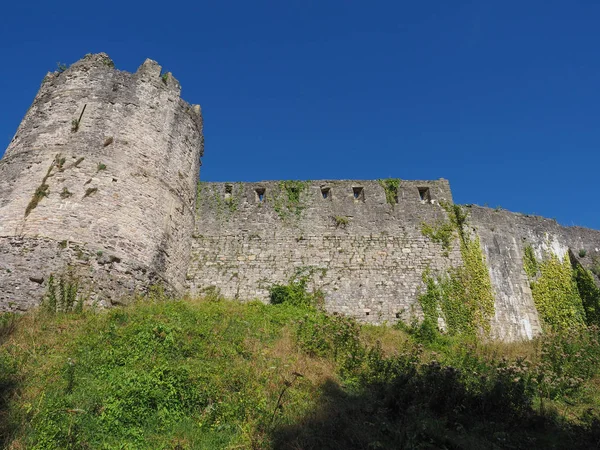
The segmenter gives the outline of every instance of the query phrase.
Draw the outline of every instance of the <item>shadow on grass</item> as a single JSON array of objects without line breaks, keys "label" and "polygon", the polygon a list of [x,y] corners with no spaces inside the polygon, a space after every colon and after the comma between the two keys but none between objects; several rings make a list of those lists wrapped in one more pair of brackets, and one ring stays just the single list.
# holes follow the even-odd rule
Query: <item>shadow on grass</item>
[{"label": "shadow on grass", "polygon": [[[6,353],[0,352],[0,448],[6,448],[12,437],[13,437],[17,427],[17,422],[13,420],[12,415],[9,409],[10,405],[10,400],[18,386],[18,375],[16,362]],[[15,330],[17,319],[15,315],[10,313],[0,315],[0,345],[4,343]]]},{"label": "shadow on grass", "polygon": [[322,386],[318,408],[296,424],[278,427],[273,434],[274,448],[280,450],[321,449],[477,449],[600,449],[600,427],[597,420],[592,420],[588,427],[572,426],[561,421],[551,413],[541,414],[533,410],[529,404],[522,405],[514,404],[515,398],[493,398],[498,392],[474,395],[454,376],[448,376],[431,386],[426,385],[432,381],[431,376],[415,374],[410,377],[399,378],[389,383],[369,385],[352,395],[331,379]]},{"label": "shadow on grass", "polygon": [[[15,378],[8,377],[4,374],[0,373],[0,448],[7,448],[7,446],[14,436],[17,429],[17,424],[11,417],[9,409],[9,400],[17,388],[18,384]],[[3,368],[0,363],[0,372]]]}]

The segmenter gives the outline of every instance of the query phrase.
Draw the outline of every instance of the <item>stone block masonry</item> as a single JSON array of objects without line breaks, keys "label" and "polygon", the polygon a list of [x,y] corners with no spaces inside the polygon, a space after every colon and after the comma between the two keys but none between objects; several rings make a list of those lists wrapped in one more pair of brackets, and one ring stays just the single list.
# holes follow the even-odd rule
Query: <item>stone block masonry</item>
[{"label": "stone block masonry", "polygon": [[[457,233],[449,250],[423,234],[422,224],[434,225],[449,220],[442,203],[453,205],[449,181],[368,180],[270,181],[251,183],[197,183],[204,143],[200,107],[189,105],[180,98],[180,84],[154,61],[146,60],[135,73],[117,71],[106,54],[88,55],[63,72],[48,74],[0,163],[0,311],[24,311],[39,304],[47,291],[50,274],[74,273],[87,300],[102,306],[126,303],[132,295],[158,283],[172,292],[198,294],[217,288],[227,297],[268,301],[269,286],[288,282],[299,271],[310,275],[310,288],[323,291],[327,310],[375,324],[423,317],[418,298],[424,290],[423,275],[428,270],[437,275],[463,264]],[[525,247],[530,246],[540,259],[549,253],[562,257],[568,252],[573,263],[598,272],[600,265],[600,232],[577,227],[563,227],[551,220],[470,205],[465,233],[479,236],[496,302],[491,327],[492,337],[506,341],[529,339],[543,331],[523,265]]]},{"label": "stone block masonry", "polygon": [[95,283],[91,298],[106,304],[115,302],[157,280],[176,291],[182,290],[189,261],[197,182],[203,146],[202,121],[199,106],[190,106],[180,98],[180,85],[171,74],[161,75],[161,66],[149,59],[133,74],[116,70],[106,54],[88,55],[63,72],[48,74],[0,163],[0,308],[8,310],[11,303],[21,310],[39,302],[45,286],[30,279],[46,280],[51,272],[61,271],[67,265],[78,265],[86,259],[67,256],[73,246],[84,250],[89,266],[83,273],[98,273],[98,264],[108,257],[110,262],[101,264],[103,277],[89,276]]},{"label": "stone block masonry", "polygon": [[[539,317],[532,296],[523,261],[525,246],[531,246],[540,260],[547,254],[552,253],[562,258],[568,253],[571,259],[589,269],[594,262],[600,260],[600,231],[577,227],[562,227],[554,220],[496,209],[497,210],[476,206],[467,207],[471,223],[479,234],[488,265],[496,299],[495,317],[492,322],[493,337],[500,340],[509,341],[532,338],[542,331]],[[579,253],[586,256],[580,258]]]},{"label": "stone block masonry", "polygon": [[446,212],[439,206],[438,201],[452,202],[450,188],[447,180],[425,181],[402,181],[393,196],[377,181],[340,181],[323,180],[306,182],[214,183],[201,183],[199,187],[197,224],[188,276],[191,292],[195,295],[215,286],[226,296],[246,300],[255,299],[268,300],[268,288],[273,283],[287,283],[298,268],[312,269],[312,287],[323,291],[326,297],[326,307],[329,311],[350,315],[371,323],[396,322],[401,316],[408,321],[412,315],[421,315],[416,300],[422,285],[422,273],[428,268],[441,271],[452,265],[460,264],[460,253],[457,246],[445,257],[440,245],[429,241],[421,232],[422,222],[435,223],[446,218]]},{"label": "stone block masonry", "polygon": [[[434,224],[447,219],[447,213],[438,202],[453,202],[447,180],[423,181],[400,181],[396,197],[387,195],[382,183],[375,181],[337,181],[323,180],[306,182],[200,183],[196,229],[193,239],[192,259],[187,277],[192,294],[200,294],[208,289],[218,288],[225,296],[244,300],[257,299],[268,301],[268,288],[274,283],[287,283],[298,268],[312,268],[311,287],[324,291],[328,311],[349,315],[366,322],[379,323],[423,317],[417,297],[424,289],[422,276],[425,269],[439,274],[462,263],[457,238],[447,256],[441,246],[422,235],[422,223]],[[524,246],[531,245],[540,259],[550,252],[562,257],[570,250],[571,257],[587,268],[600,256],[600,232],[578,227],[562,227],[553,220],[468,205],[468,231],[479,236],[489,271],[495,298],[495,313],[490,331],[493,338],[506,341],[530,339],[542,332],[542,328],[523,265]],[[298,193],[297,201],[290,202],[288,196],[290,188]],[[578,256],[582,249],[586,254],[585,259]]]}]

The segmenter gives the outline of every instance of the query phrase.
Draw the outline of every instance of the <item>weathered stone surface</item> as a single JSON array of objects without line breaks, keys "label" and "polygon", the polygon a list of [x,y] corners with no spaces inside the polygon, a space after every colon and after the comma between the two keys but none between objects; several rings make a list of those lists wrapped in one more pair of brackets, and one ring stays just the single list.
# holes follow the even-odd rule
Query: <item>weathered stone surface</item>
[{"label": "weathered stone surface", "polygon": [[[269,285],[287,282],[299,268],[311,268],[311,287],[324,291],[327,309],[373,323],[392,322],[422,315],[418,302],[424,270],[441,272],[463,263],[456,241],[449,253],[421,234],[422,223],[433,224],[448,217],[439,202],[453,203],[447,180],[401,181],[396,200],[376,181],[316,181],[292,184],[293,192],[282,189],[282,182],[229,183],[197,183],[203,147],[201,108],[181,101],[179,82],[169,74],[161,75],[161,66],[149,59],[133,74],[115,70],[106,54],[88,55],[62,73],[49,73],[0,163],[0,311],[24,311],[39,304],[46,291],[50,275],[70,271],[80,279],[88,302],[103,306],[127,303],[135,292],[144,292],[151,284],[160,283],[169,290],[196,294],[215,287],[230,298],[267,300]],[[470,231],[479,235],[496,297],[492,336],[507,341],[531,338],[542,331],[523,265],[524,246],[531,245],[539,258],[550,251],[561,257],[566,253],[586,268],[600,255],[600,232],[577,227],[563,227],[551,220],[473,206],[468,208]]]},{"label": "weathered stone surface", "polygon": [[[138,277],[109,269],[119,260],[133,271],[142,269],[176,290],[182,290],[189,259],[197,181],[203,145],[200,111],[181,100],[179,83],[170,74],[162,79],[160,65],[148,59],[134,74],[115,70],[107,54],[88,55],[63,72],[48,75],[0,163],[0,259],[0,309],[8,309],[9,302],[23,309],[39,302],[44,287],[29,280],[30,276],[47,279],[50,272],[57,272],[72,261],[58,244],[62,242],[85,246],[92,256],[100,252],[117,259],[100,262],[108,278],[114,271],[116,283],[124,286],[126,291],[144,290],[150,281],[148,277]],[[109,282],[102,297],[109,303],[111,297],[122,297],[120,292],[109,293]],[[129,276],[131,283],[123,281]]]},{"label": "weathered stone surface", "polygon": [[[471,223],[476,229],[481,239],[481,244],[487,259],[496,299],[496,312],[492,326],[494,337],[501,340],[510,341],[533,337],[541,332],[541,324],[533,300],[523,264],[523,254],[525,246],[531,245],[540,260],[549,251],[562,258],[571,249],[571,258],[575,258],[585,267],[589,268],[594,258],[600,256],[600,231],[577,227],[563,227],[553,220],[539,217],[480,207],[472,205],[469,209]],[[577,258],[580,250],[586,250],[586,258]]]},{"label": "weathered stone surface", "polygon": [[[447,180],[427,181],[402,181],[398,194],[398,203],[392,206],[387,203],[384,190],[376,181],[324,181],[311,181],[301,196],[301,212],[281,218],[281,182],[233,183],[201,183],[192,257],[187,279],[192,293],[198,293],[212,286],[219,288],[226,296],[247,300],[257,298],[266,301],[271,283],[286,283],[298,267],[313,267],[312,286],[325,292],[327,310],[353,316],[364,321],[376,323],[389,322],[421,315],[417,299],[423,289],[422,274],[427,269],[439,272],[462,263],[457,243],[446,257],[441,246],[422,236],[421,227],[423,222],[431,224],[446,218],[446,212],[439,205],[440,200],[453,201]],[[600,257],[600,232],[578,227],[562,227],[552,220],[474,206],[468,207],[470,230],[480,236],[495,294],[495,315],[492,322],[492,337],[507,341],[530,339],[541,332],[541,326],[523,266],[523,248],[531,244],[540,259],[549,251],[561,257],[571,248],[571,255],[588,268],[595,256]],[[430,189],[431,201],[422,201],[419,188]],[[363,187],[362,197],[354,199],[354,187]],[[336,217],[347,217],[347,225],[336,224]],[[581,249],[586,250],[586,258],[576,257]],[[324,199],[323,190],[328,188],[331,195]],[[261,202],[257,192],[265,194]]]},{"label": "weathered stone surface", "polygon": [[[267,301],[268,287],[273,283],[286,283],[299,267],[313,267],[312,287],[320,289],[326,294],[326,306],[329,311],[343,313],[372,323],[395,322],[400,316],[408,320],[413,314],[421,315],[415,299],[422,286],[422,272],[428,268],[441,271],[452,265],[460,264],[460,252],[456,246],[446,258],[439,244],[431,243],[421,232],[421,222],[433,223],[446,218],[446,212],[437,204],[441,200],[452,202],[449,184],[446,180],[426,181],[401,181],[397,204],[387,204],[384,188],[376,181],[339,181],[323,180],[307,182],[301,193],[298,207],[286,208],[286,193],[281,190],[280,182],[238,183],[201,183],[198,201],[198,215],[188,279],[192,293],[199,293],[211,286],[219,288],[225,296],[247,300],[256,298]],[[429,188],[431,201],[420,200],[419,188]],[[356,187],[364,189],[358,199],[353,196]],[[325,199],[322,191],[327,189],[330,193]],[[261,202],[257,192],[265,192]]]}]

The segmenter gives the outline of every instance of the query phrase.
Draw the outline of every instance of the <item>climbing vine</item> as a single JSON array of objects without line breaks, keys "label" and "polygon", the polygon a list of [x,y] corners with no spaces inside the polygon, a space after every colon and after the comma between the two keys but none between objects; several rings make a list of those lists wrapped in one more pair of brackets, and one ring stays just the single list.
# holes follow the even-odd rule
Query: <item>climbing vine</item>
[{"label": "climbing vine", "polygon": [[398,201],[398,191],[400,184],[401,179],[395,178],[388,178],[386,179],[379,179],[378,181],[384,190],[385,191],[386,201],[389,204],[393,207]]},{"label": "climbing vine", "polygon": [[574,275],[570,259],[567,253],[561,262],[558,256],[549,252],[542,261],[537,261],[533,255],[533,251],[528,251],[526,246],[524,261],[525,270],[529,276],[532,294],[535,305],[545,327],[553,331],[567,330],[585,323],[585,312]]},{"label": "climbing vine", "polygon": [[600,326],[600,290],[594,282],[593,274],[582,266],[581,265],[577,265],[573,272],[578,291],[581,298],[587,325],[593,325]]},{"label": "climbing vine", "polygon": [[207,183],[199,182],[197,187],[196,210],[200,211],[204,195],[204,201],[208,201],[212,210],[215,211],[217,218],[221,220],[229,221],[233,213],[236,212],[242,200],[244,191],[242,183],[238,182],[230,185],[226,183],[226,188],[231,190],[224,193],[220,191],[217,187],[209,188]]},{"label": "climbing vine", "polygon": [[430,225],[424,222],[422,223],[421,230],[422,234],[427,237],[432,241],[441,245],[444,251],[443,252],[444,256],[449,256],[449,253],[452,247],[452,242],[455,235],[455,228],[452,222],[442,220],[433,225]]},{"label": "climbing vine", "polygon": [[302,194],[308,191],[310,181],[288,180],[279,182],[279,191],[274,195],[273,204],[273,208],[282,220],[285,220],[291,218],[299,218],[305,208],[305,206],[302,201]]},{"label": "climbing vine", "polygon": [[531,245],[527,245],[524,249],[524,257],[523,262],[525,271],[530,278],[534,278],[538,271],[538,265],[533,249]]},{"label": "climbing vine", "polygon": [[439,239],[443,246],[448,250],[455,230],[460,237],[460,248],[463,264],[457,267],[453,267],[443,274],[433,274],[428,270],[424,272],[423,279],[426,289],[424,293],[419,296],[419,301],[424,314],[425,320],[437,326],[438,318],[442,318],[445,324],[446,331],[450,334],[458,334],[475,335],[479,334],[488,335],[490,330],[490,321],[495,312],[493,290],[486,262],[478,236],[472,237],[464,231],[464,227],[467,222],[467,215],[459,205],[447,205],[443,207],[448,211],[449,220],[434,227],[424,227],[423,233],[433,239]]}]

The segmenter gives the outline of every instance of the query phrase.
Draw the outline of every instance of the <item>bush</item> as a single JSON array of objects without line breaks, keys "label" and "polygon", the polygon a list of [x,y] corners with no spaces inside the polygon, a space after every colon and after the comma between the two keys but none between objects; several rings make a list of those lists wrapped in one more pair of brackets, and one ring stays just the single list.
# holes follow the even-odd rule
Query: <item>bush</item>
[{"label": "bush", "polygon": [[274,305],[279,304],[288,304],[293,306],[315,308],[323,307],[324,299],[323,293],[319,290],[307,291],[307,286],[309,279],[313,272],[312,268],[302,268],[297,270],[287,284],[273,284],[269,289],[269,293],[270,303]]},{"label": "bush", "polygon": [[598,328],[593,326],[588,328],[574,328],[558,333],[548,333],[541,338],[541,360],[535,369],[537,373],[537,381],[539,385],[539,392],[542,397],[553,399],[564,397],[570,397],[578,393],[584,382],[597,375],[600,370],[600,349]]}]

